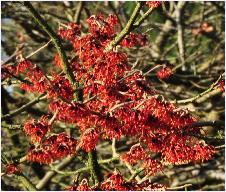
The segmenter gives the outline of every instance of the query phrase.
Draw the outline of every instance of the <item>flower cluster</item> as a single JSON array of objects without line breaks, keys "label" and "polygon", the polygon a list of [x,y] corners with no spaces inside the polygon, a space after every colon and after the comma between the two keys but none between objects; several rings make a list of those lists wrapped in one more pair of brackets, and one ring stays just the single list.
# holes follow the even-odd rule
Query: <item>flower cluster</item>
[{"label": "flower cluster", "polygon": [[140,144],[140,143],[137,144],[132,146],[129,152],[128,152],[121,157],[122,159],[123,160],[129,163],[130,164],[136,164],[138,160],[143,160],[146,156],[145,150],[143,148]]},{"label": "flower cluster", "polygon": [[202,33],[210,33],[214,31],[214,30],[213,26],[212,26],[206,22],[203,22],[199,27],[195,28],[192,29],[192,34],[194,35],[198,35]]},{"label": "flower cluster", "polygon": [[172,74],[172,69],[169,67],[165,67],[167,66],[164,67],[157,72],[157,77],[160,79],[165,80],[169,78]]},{"label": "flower cluster", "polygon": [[161,184],[151,183],[148,181],[143,182],[139,184],[135,181],[130,181],[132,182],[125,181],[125,180],[121,174],[118,172],[116,171],[109,175],[110,176],[98,185],[91,187],[88,184],[88,183],[87,179],[83,179],[79,185],[77,186],[71,186],[66,189],[66,190],[73,191],[149,191],[162,190],[162,191],[166,189],[166,186],[165,186]]},{"label": "flower cluster", "polygon": [[131,33],[125,37],[121,42],[120,45],[126,47],[142,46],[145,46],[147,42],[147,39],[146,35],[140,34]]},{"label": "flower cluster", "polygon": [[40,120],[37,121],[34,119],[27,120],[24,124],[24,128],[23,128],[26,135],[31,137],[31,139],[32,143],[37,142],[41,142],[41,141],[50,129],[50,126],[48,124],[47,118],[46,116],[42,116],[40,119]]},{"label": "flower cluster", "polygon": [[87,22],[89,25],[90,26],[89,31],[94,37],[104,39],[108,39],[113,37],[114,35],[114,28],[118,23],[118,19],[115,15],[111,15],[106,19],[105,20],[103,15],[94,15],[87,19]]},{"label": "flower cluster", "polygon": [[[139,160],[143,161],[144,167],[148,170],[149,174],[153,174],[162,169],[161,163],[180,164],[186,162],[196,162],[210,159],[214,153],[214,149],[210,146],[203,146],[199,144],[199,140],[188,136],[191,132],[194,134],[200,134],[200,128],[190,126],[197,120],[187,110],[181,109],[174,105],[168,102],[153,89],[149,85],[142,73],[138,72],[130,73],[132,69],[128,62],[127,56],[124,52],[110,50],[106,52],[106,47],[116,34],[117,17],[112,15],[105,18],[101,15],[91,16],[87,21],[90,33],[80,36],[80,26],[70,23],[66,29],[60,28],[59,33],[62,39],[69,40],[73,47],[73,51],[77,56],[69,62],[76,81],[80,82],[83,87],[83,104],[73,101],[73,90],[67,79],[63,76],[53,74],[48,85],[46,78],[41,70],[36,66],[25,63],[29,66],[26,75],[28,79],[32,84],[32,89],[40,92],[47,91],[50,99],[49,110],[52,113],[58,112],[56,116],[56,120],[77,125],[81,132],[80,144],[82,149],[88,152],[95,148],[99,139],[120,139],[122,136],[131,137],[141,144],[133,146],[130,151],[123,156],[122,159],[134,165]],[[75,152],[76,141],[72,138],[68,137],[62,134],[52,136],[41,141],[39,146],[30,150],[27,157],[30,161],[34,161],[42,163],[49,163],[53,161],[64,157]],[[104,189],[113,189],[122,190],[129,189],[126,182],[123,181],[120,175],[113,175],[107,183],[103,183]],[[140,45],[146,45],[143,36],[133,34],[129,34],[121,43],[128,47]],[[172,68],[164,66],[156,75],[161,79],[167,79],[172,73]],[[46,131],[40,132],[32,133],[38,141]],[[154,160],[150,159],[150,153],[159,153],[159,159]],[[58,56],[56,54],[55,59],[56,66],[63,68]],[[25,69],[21,63],[18,71],[23,72]],[[32,126],[28,126],[27,131],[30,135]],[[62,97],[70,101],[65,103]],[[44,130],[39,125],[39,129]]]},{"label": "flower cluster", "polygon": [[226,91],[225,90],[225,79],[224,79],[220,80],[220,81],[218,85],[222,92]]},{"label": "flower cluster", "polygon": [[82,135],[80,139],[81,147],[83,149],[87,152],[92,151],[96,146],[98,142],[99,136],[98,132],[94,129],[89,129],[85,131]]},{"label": "flower cluster", "polygon": [[148,1],[147,0],[146,5],[151,8],[155,8],[159,7],[162,3],[162,1]]},{"label": "flower cluster", "polygon": [[146,172],[146,174],[150,175],[154,175],[155,174],[161,170],[163,170],[163,165],[161,164],[162,163],[156,160],[153,160],[153,159],[149,157],[150,158],[145,159],[143,166],[145,168]]},{"label": "flower cluster", "polygon": [[93,188],[89,187],[88,180],[87,179],[83,179],[79,185],[77,186],[71,186],[65,189],[68,191],[92,191],[92,189]]},{"label": "flower cluster", "polygon": [[11,163],[12,164],[8,164],[5,166],[6,174],[11,175],[11,174],[15,174],[21,172],[21,170],[19,166],[15,164]]},{"label": "flower cluster", "polygon": [[[49,98],[53,98],[62,97],[69,100],[73,99],[73,91],[72,87],[69,82],[69,80],[64,77],[54,73],[52,75],[52,79],[49,79],[40,68],[36,65],[32,64],[32,62],[28,60],[24,60],[20,62],[19,62],[15,70],[15,72],[17,75],[21,73],[25,73],[26,78],[24,79],[29,81],[27,83],[23,83],[19,86],[23,89],[30,92],[35,92],[42,93],[47,92],[47,94]],[[55,60],[59,63],[57,64],[61,65],[61,62],[59,60],[58,55],[56,55]]]},{"label": "flower cluster", "polygon": [[[115,34],[114,30],[117,23],[117,17],[111,15],[105,19],[101,14],[97,16],[91,16],[87,21],[90,27],[89,34],[81,36],[76,35],[75,39],[70,38],[74,51],[78,56],[71,64],[75,76],[77,81],[83,82],[83,96],[84,100],[88,100],[93,97],[90,101],[83,104],[72,103],[70,104],[59,101],[51,102],[49,109],[54,112],[58,110],[57,119],[63,121],[70,123],[76,123],[80,128],[82,133],[81,142],[85,151],[89,151],[95,148],[99,138],[106,139],[110,139],[114,138],[119,139],[124,135],[133,137],[142,142],[142,145],[147,145],[147,150],[142,150],[141,146],[132,147],[130,151],[121,158],[133,164],[141,159],[149,170],[154,173],[162,168],[155,162],[145,161],[148,156],[149,152],[162,153],[162,161],[173,164],[180,163],[186,160],[183,151],[176,152],[174,147],[180,144],[182,147],[190,149],[190,161],[196,162],[198,160],[211,158],[214,152],[205,147],[201,147],[202,152],[200,158],[196,158],[197,150],[194,146],[198,146],[198,140],[192,141],[189,137],[181,136],[191,132],[199,134],[200,128],[189,126],[197,120],[189,114],[187,110],[179,109],[174,105],[167,102],[160,96],[156,97],[156,92],[150,87],[141,73],[137,72],[127,75],[131,68],[128,64],[126,53],[112,51],[106,52],[105,49],[107,43],[111,41]],[[121,43],[129,46],[144,45],[141,37],[134,34],[129,34]],[[164,66],[157,74],[160,79],[167,79],[172,73],[172,68]],[[182,137],[184,140],[175,140],[175,143],[170,142],[172,135],[176,138]],[[56,65],[60,67],[60,62],[57,61]],[[87,131],[92,127],[94,127],[93,131]],[[159,168],[155,170],[153,165],[155,165]],[[179,155],[174,159],[174,154]],[[62,36],[66,40],[69,38]]]},{"label": "flower cluster", "polygon": [[23,83],[19,86],[23,89],[27,91],[32,92],[44,93],[49,87],[49,85],[43,71],[36,65],[32,64],[31,61],[27,60],[23,60],[17,65],[16,70],[16,74],[23,73],[24,73],[26,77],[25,79],[28,80],[28,83]]},{"label": "flower cluster", "polygon": [[66,31],[64,28],[60,28],[58,32],[59,36],[64,38],[70,41],[71,40],[75,39],[80,33],[81,26],[78,25],[74,23],[68,23]]},{"label": "flower cluster", "polygon": [[2,65],[1,68],[1,78],[2,80],[12,77],[12,76],[15,72],[15,70],[14,66],[10,65]]},{"label": "flower cluster", "polygon": [[48,89],[48,96],[52,98],[62,97],[66,99],[71,100],[73,99],[73,94],[74,92],[70,83],[69,80],[62,76],[55,74],[54,73],[51,83],[51,88]]},{"label": "flower cluster", "polygon": [[47,164],[51,163],[56,160],[61,159],[69,155],[75,154],[76,152],[76,148],[77,142],[78,141],[71,137],[70,137],[63,133],[59,133],[61,134],[53,135],[43,140],[38,147],[31,147],[27,154],[27,160],[29,161]]}]

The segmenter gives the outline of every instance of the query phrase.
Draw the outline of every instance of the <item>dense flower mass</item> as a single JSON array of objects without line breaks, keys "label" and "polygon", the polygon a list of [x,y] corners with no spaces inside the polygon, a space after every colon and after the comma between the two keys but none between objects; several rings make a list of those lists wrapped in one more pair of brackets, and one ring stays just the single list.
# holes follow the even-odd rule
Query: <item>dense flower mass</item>
[{"label": "dense flower mass", "polygon": [[[71,42],[78,57],[70,63],[77,81],[83,82],[83,99],[88,101],[83,104],[73,103],[69,104],[59,100],[51,102],[49,108],[51,112],[58,112],[56,119],[78,125],[82,131],[81,141],[82,147],[85,151],[89,151],[95,148],[99,138],[106,139],[120,139],[122,135],[135,137],[148,147],[147,150],[143,150],[141,146],[132,147],[130,151],[121,158],[133,164],[148,157],[148,152],[160,152],[163,156],[163,161],[174,164],[186,161],[183,150],[177,152],[173,149],[179,141],[171,142],[172,136],[184,139],[179,142],[182,147],[190,149],[190,161],[195,161],[199,159],[196,156],[197,151],[193,146],[198,145],[198,140],[191,141],[190,138],[180,136],[183,134],[187,134],[191,131],[198,134],[200,133],[199,128],[189,126],[197,120],[189,114],[188,111],[180,109],[164,100],[161,96],[155,97],[156,93],[147,83],[144,77],[138,71],[130,75],[126,74],[132,69],[128,64],[127,57],[125,53],[111,51],[105,52],[106,44],[111,41],[115,34],[115,27],[117,23],[117,17],[111,15],[105,19],[101,14],[97,16],[91,16],[87,21],[90,27],[88,35],[79,36],[79,27],[75,27],[75,32],[71,32],[72,28],[60,29],[59,33],[61,37]],[[137,43],[142,36],[130,35],[121,42],[129,46],[144,45],[144,43]],[[156,74],[159,78],[164,79],[168,78],[172,73],[171,67],[164,67]],[[205,152],[211,157],[213,152],[204,147],[202,149],[204,156],[198,160],[207,159]],[[58,57],[55,56],[56,66],[62,67]],[[192,147],[188,142],[193,142]],[[173,156],[177,153],[177,157]]]},{"label": "dense flower mass", "polygon": [[143,166],[145,169],[146,170],[146,174],[150,175],[154,175],[155,174],[161,170],[163,170],[163,165],[161,164],[162,163],[156,160],[151,159],[153,158],[148,158],[146,159],[145,160]]},{"label": "dense flower mass", "polygon": [[109,175],[109,176],[106,180],[102,182],[95,186],[91,187],[88,184],[87,179],[83,179],[79,185],[77,186],[71,186],[66,189],[66,190],[73,191],[157,191],[164,191],[166,188],[167,187],[161,184],[151,183],[149,181],[145,181],[141,183],[139,183],[133,180],[134,181],[126,181],[122,175],[118,172],[116,171]]},{"label": "dense flower mass", "polygon": [[41,120],[35,121],[37,120],[31,119],[29,120],[24,123],[24,130],[25,134],[31,137],[31,141],[34,142],[41,142],[41,141],[46,134],[50,129],[50,126],[48,124],[47,117],[45,116],[43,116],[39,119]]},{"label": "dense flower mass", "polygon": [[[56,120],[75,125],[80,129],[81,135],[79,140],[79,144],[84,151],[89,152],[95,148],[99,140],[104,139],[119,139],[123,136],[131,138],[139,144],[131,147],[130,151],[122,155],[122,160],[134,165],[140,160],[147,174],[154,174],[163,169],[163,164],[181,164],[191,162],[198,162],[210,159],[215,152],[213,146],[203,145],[199,144],[199,140],[193,136],[189,136],[190,133],[200,135],[200,128],[191,126],[197,120],[187,110],[181,109],[174,105],[168,102],[151,87],[141,72],[137,71],[130,74],[132,68],[128,63],[127,55],[123,52],[111,50],[107,52],[106,47],[113,39],[116,35],[116,31],[118,20],[116,16],[111,15],[106,18],[102,15],[97,15],[86,19],[89,26],[89,33],[81,36],[81,26],[70,22],[66,28],[60,28],[58,33],[61,38],[71,43],[76,57],[70,60],[70,66],[76,80],[82,87],[83,99],[83,103],[74,101],[74,91],[72,87],[64,74],[52,74],[51,78],[45,76],[43,71],[37,66],[26,60],[21,62],[17,66],[17,73],[24,73],[30,84],[22,84],[21,87],[28,91],[33,91],[41,93],[46,92],[50,101],[49,106],[49,112],[56,114]],[[46,137],[47,133],[50,129],[46,121],[42,119],[38,121],[31,120],[25,123],[24,130],[27,135],[31,136],[34,141],[39,142],[39,145],[30,149],[26,158],[30,161],[42,163],[49,163],[75,153],[78,141],[62,133]],[[108,180],[101,184],[101,189],[108,190],[133,190],[154,189],[155,186],[149,183],[144,184],[130,183],[126,182],[121,175],[117,173],[112,175]],[[121,43],[122,46],[130,47],[137,46],[144,46],[147,40],[146,36],[130,33]],[[172,68],[164,66],[157,74],[158,78],[163,79],[169,78],[172,74]],[[63,67],[57,54],[54,59],[56,66],[62,70]],[[90,189],[85,180],[81,186],[77,186],[76,190]],[[149,6],[154,7],[160,6],[161,2],[149,2]],[[153,153],[159,153],[158,157],[154,160],[149,156]]]},{"label": "dense flower mass", "polygon": [[81,148],[82,148],[87,152],[91,151],[96,147],[99,137],[99,136],[98,132],[94,129],[90,129],[86,130],[83,134],[80,139],[81,144]]},{"label": "dense flower mass", "polygon": [[78,25],[74,23],[68,23],[66,31],[64,28],[60,28],[58,32],[58,34],[62,37],[63,37],[68,40],[69,40],[69,41],[74,39],[75,38],[79,35],[80,35],[80,32],[81,26]]},{"label": "dense flower mass", "polygon": [[61,134],[53,135],[51,136],[42,141],[39,146],[35,147],[36,146],[31,147],[31,148],[28,152],[27,156],[27,160],[35,162],[47,164],[51,163],[56,160],[61,159],[69,155],[75,154],[76,152],[76,148],[77,142],[78,141],[71,137],[70,137],[63,133],[59,133]]},{"label": "dense flower mass", "polygon": [[[165,101],[161,96],[158,97],[152,96],[156,94],[148,85],[144,77],[138,71],[129,76],[127,73],[132,68],[128,65],[126,53],[110,51],[105,53],[106,44],[115,36],[115,27],[117,23],[117,18],[111,15],[106,19],[101,15],[96,16],[91,16],[87,21],[90,26],[89,34],[82,36],[77,36],[70,40],[79,58],[71,63],[77,81],[83,81],[83,96],[84,100],[91,100],[84,104],[68,104],[58,101],[50,103],[50,111],[60,111],[56,119],[71,123],[76,123],[84,134],[81,137],[81,143],[88,144],[82,147],[85,151],[89,151],[95,148],[99,138],[108,139],[114,138],[119,139],[124,135],[128,136],[132,136],[142,141],[148,148],[149,152],[160,152],[165,158],[161,159],[167,163],[178,164],[189,160],[184,154],[186,150],[176,151],[175,146],[180,145],[182,148],[190,150],[190,161],[195,161],[209,158],[213,155],[214,151],[205,147],[201,147],[202,154],[199,158],[196,156],[197,150],[194,146],[198,146],[198,140],[192,140],[188,137],[180,136],[191,132],[200,134],[199,128],[189,126],[197,120],[189,114],[188,111],[177,108],[176,106]],[[148,155],[148,151],[143,150],[141,146],[133,146],[130,151],[122,156],[122,159],[132,164],[136,163],[139,160],[144,160]],[[132,33],[121,42],[122,45],[130,47],[138,45],[145,45],[143,37]],[[172,73],[171,68],[165,66],[156,74],[160,79],[167,79]],[[155,171],[155,166],[151,167],[155,163],[151,163],[146,160],[143,165],[149,166],[149,171],[154,173],[163,168],[160,165]],[[95,131],[86,133],[86,130],[90,130],[90,127],[95,127]],[[61,36],[67,40],[67,36]],[[59,67],[59,61],[55,64]],[[177,140],[175,138],[184,138]],[[172,141],[174,137],[174,144]]]},{"label": "dense flower mass", "polygon": [[133,145],[130,150],[130,151],[123,155],[122,158],[125,161],[131,164],[136,164],[138,160],[143,160],[146,156],[145,150],[143,148],[140,144],[135,144],[137,145]]}]

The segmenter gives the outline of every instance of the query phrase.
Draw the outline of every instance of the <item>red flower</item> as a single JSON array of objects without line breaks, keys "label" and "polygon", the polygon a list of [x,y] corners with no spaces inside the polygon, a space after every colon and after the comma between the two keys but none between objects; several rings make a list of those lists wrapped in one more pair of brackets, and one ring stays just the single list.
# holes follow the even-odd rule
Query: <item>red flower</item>
[{"label": "red flower", "polygon": [[108,18],[104,19],[105,18],[101,15],[94,15],[87,19],[87,23],[88,23],[90,27],[89,30],[91,34],[95,37],[99,38],[104,41],[108,39],[113,37],[115,34],[114,27],[118,22],[117,16],[113,15],[110,15]]},{"label": "red flower", "polygon": [[147,0],[146,5],[151,8],[155,8],[159,7],[162,3],[162,1],[148,1]]},{"label": "red flower", "polygon": [[99,138],[99,132],[98,134],[97,130],[93,129],[87,129],[89,130],[85,130],[85,131],[81,137],[80,139],[81,147],[82,148],[87,152],[92,151],[96,146],[98,142]]},{"label": "red flower", "polygon": [[76,190],[79,191],[92,191],[88,184],[88,183],[87,179],[83,179],[79,185]]},{"label": "red flower", "polygon": [[48,124],[47,118],[46,116],[42,116],[40,119],[40,120],[37,121],[33,119],[29,120],[24,123],[24,130],[26,135],[31,136],[31,141],[34,142],[41,142],[41,141],[46,134],[50,129],[50,126]]},{"label": "red flower", "polygon": [[123,160],[131,164],[136,164],[138,160],[140,160],[144,159],[146,155],[144,150],[142,146],[139,144],[141,143],[134,145],[133,145],[128,153],[124,154],[122,157]]},{"label": "red flower", "polygon": [[26,71],[27,71],[33,68],[34,66],[31,61],[27,60],[22,60],[24,61],[19,62],[16,68],[16,74],[23,73]]},{"label": "red flower", "polygon": [[165,162],[172,164],[183,164],[191,162],[200,162],[202,161],[211,159],[212,157],[215,153],[213,146],[204,146],[199,144],[198,140],[193,138],[193,137],[177,135],[176,134],[172,134],[166,138],[164,142],[165,142],[165,145],[164,150],[162,154],[163,154]]},{"label": "red flower", "polygon": [[152,158],[147,158],[144,162],[143,166],[145,169],[146,170],[146,174],[153,175],[157,173],[158,172],[163,170],[163,166],[159,161],[151,159]]},{"label": "red flower", "polygon": [[[28,63],[30,68],[27,68],[27,72],[25,72],[26,78],[30,81],[29,85],[28,83],[23,83],[19,86],[23,89],[30,92],[35,92],[44,93],[47,89],[48,91],[49,85],[45,76],[43,72],[38,66],[34,65],[29,62]],[[22,72],[22,70],[25,70],[25,66],[28,65],[27,63],[25,64],[21,64],[21,66],[18,70]]]},{"label": "red flower", "polygon": [[11,174],[15,174],[20,172],[21,171],[19,166],[15,164],[8,164],[5,166],[6,172],[6,174],[10,175]]},{"label": "red flower", "polygon": [[67,28],[67,29],[60,28],[58,32],[58,34],[59,34],[61,38],[68,40],[72,42],[75,40],[76,40],[77,37],[80,33],[81,26],[76,24],[77,23],[68,23]]},{"label": "red flower", "polygon": [[1,68],[1,78],[2,80],[13,76],[11,75],[15,73],[15,67],[11,65],[7,65],[9,64],[5,65],[2,65]]},{"label": "red flower", "polygon": [[166,187],[166,186],[161,184],[155,183],[150,183],[149,181],[145,181],[139,185],[143,191],[165,191]]},{"label": "red flower", "polygon": [[120,45],[127,47],[141,46],[145,46],[147,42],[147,38],[146,35],[138,34],[131,33],[125,37],[121,42]]},{"label": "red flower", "polygon": [[218,85],[219,87],[222,91],[223,93],[225,90],[225,79],[222,79],[219,83]]},{"label": "red flower", "polygon": [[51,136],[42,141],[38,147],[36,148],[33,147],[28,151],[27,158],[30,161],[41,163],[49,164],[56,160],[61,159],[69,155],[76,153],[76,149],[77,141],[73,138],[68,136],[63,133],[59,133],[61,134]]},{"label": "red flower", "polygon": [[169,78],[172,74],[173,73],[171,68],[167,67],[163,67],[162,69],[157,72],[157,77],[160,79],[164,80]]},{"label": "red flower", "polygon": [[66,188],[66,191],[92,191],[92,188],[90,187],[89,186],[87,179],[83,179],[79,185],[77,186],[70,186]]},{"label": "red flower", "polygon": [[73,96],[74,92],[72,87],[69,81],[69,80],[62,76],[56,74],[54,75],[53,76],[53,80],[51,82],[51,88],[49,88],[48,92],[48,96],[51,97],[55,97],[60,96],[66,99],[70,99],[69,100],[73,99]]}]

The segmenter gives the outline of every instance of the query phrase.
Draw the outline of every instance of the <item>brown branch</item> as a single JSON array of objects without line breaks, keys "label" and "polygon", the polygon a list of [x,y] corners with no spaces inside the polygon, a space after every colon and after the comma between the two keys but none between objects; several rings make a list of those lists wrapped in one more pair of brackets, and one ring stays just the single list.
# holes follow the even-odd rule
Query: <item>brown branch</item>
[{"label": "brown branch", "polygon": [[137,4],[129,20],[126,25],[120,33],[116,36],[114,40],[110,42],[106,48],[106,51],[110,51],[111,50],[120,43],[127,34],[130,33],[133,28],[133,25],[144,3],[145,2],[137,2]]},{"label": "brown branch", "polygon": [[196,100],[206,95],[212,91],[218,84],[224,75],[224,74],[225,73],[221,74],[217,80],[206,90],[203,92],[199,94],[194,97],[187,99],[176,101],[172,101],[171,103],[185,104],[194,102]]},{"label": "brown branch", "polygon": [[[79,83],[77,82],[76,81],[73,73],[71,69],[65,52],[61,43],[61,41],[60,39],[55,33],[52,29],[46,22],[39,14],[34,8],[30,2],[23,2],[24,5],[29,11],[35,20],[49,36],[51,39],[61,59],[63,67],[64,72],[72,85],[75,88],[73,89],[77,89],[79,87]],[[79,100],[79,93],[78,91],[74,91],[76,92],[76,99]]]},{"label": "brown branch", "polygon": [[24,111],[28,108],[45,99],[46,99],[46,94],[43,94],[33,100],[24,105],[18,109],[15,110],[8,114],[2,116],[1,120],[4,121],[13,117],[19,114]]}]

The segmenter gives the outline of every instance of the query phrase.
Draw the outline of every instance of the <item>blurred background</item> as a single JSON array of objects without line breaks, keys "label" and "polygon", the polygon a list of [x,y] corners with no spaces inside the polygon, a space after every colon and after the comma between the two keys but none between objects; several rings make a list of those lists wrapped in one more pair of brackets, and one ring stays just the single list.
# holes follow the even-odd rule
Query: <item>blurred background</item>
[{"label": "blurred background", "polygon": [[[191,98],[208,89],[219,77],[225,70],[225,2],[214,1],[210,2],[170,2],[166,1],[149,16],[135,32],[140,33],[146,33],[148,40],[147,46],[142,47],[128,48],[120,48],[127,53],[130,64],[146,73],[147,79],[153,87],[169,101],[180,100]],[[1,50],[2,66],[7,65],[15,66],[19,58],[28,56],[36,50],[43,46],[41,50],[31,56],[31,60],[47,72],[53,70],[53,59],[56,52],[52,44],[48,43],[50,39],[46,33],[37,25],[25,8],[20,3],[1,1]],[[218,147],[218,152],[211,161],[200,164],[194,164],[171,166],[166,167],[164,172],[150,178],[152,182],[161,183],[173,188],[185,184],[192,184],[186,190],[224,190],[225,174],[224,126],[220,123],[214,126],[203,126],[203,141]],[[33,5],[55,31],[69,22],[75,22],[81,24],[83,34],[88,31],[86,19],[93,15],[100,13],[105,15],[116,14],[120,20],[120,24],[117,29],[118,33],[125,26],[135,6],[135,2],[84,2],[66,2],[32,2]],[[1,132],[2,136],[1,143],[1,151],[8,157],[13,160],[19,159],[25,155],[29,147],[29,143],[20,128],[9,129],[9,125],[20,125],[30,116],[37,118],[49,112],[45,100],[30,107],[23,112],[3,122]],[[191,103],[182,103],[178,105],[188,110],[201,121],[225,121],[225,94],[219,89],[215,89],[204,96]],[[26,93],[19,88],[20,79],[12,78],[3,78],[1,86],[1,113],[4,115],[24,105],[38,96],[32,93]],[[28,163],[22,166],[27,176],[35,183],[42,179],[46,172],[52,168],[48,166]],[[56,174],[49,183],[44,186],[41,190],[62,190],[73,182],[73,176],[67,176],[60,174]],[[158,64],[170,65],[173,69],[173,75],[166,81],[159,80],[156,76],[156,71],[147,72]],[[14,177],[2,177],[2,190],[21,190],[20,183],[14,182]],[[97,148],[100,158],[111,156],[111,145],[109,141],[100,142]],[[69,125],[56,122],[54,132],[60,132],[64,129],[72,135],[78,136],[78,132]],[[116,144],[119,153],[128,150],[134,141],[124,138]],[[119,163],[113,163],[102,167],[107,172],[112,171],[116,167],[120,167],[120,171],[127,177],[131,174]],[[66,167],[65,171],[82,167],[82,162],[78,159]],[[68,54],[72,51],[72,46],[65,42],[63,43]],[[149,7],[145,7],[141,11],[142,16]]]}]

